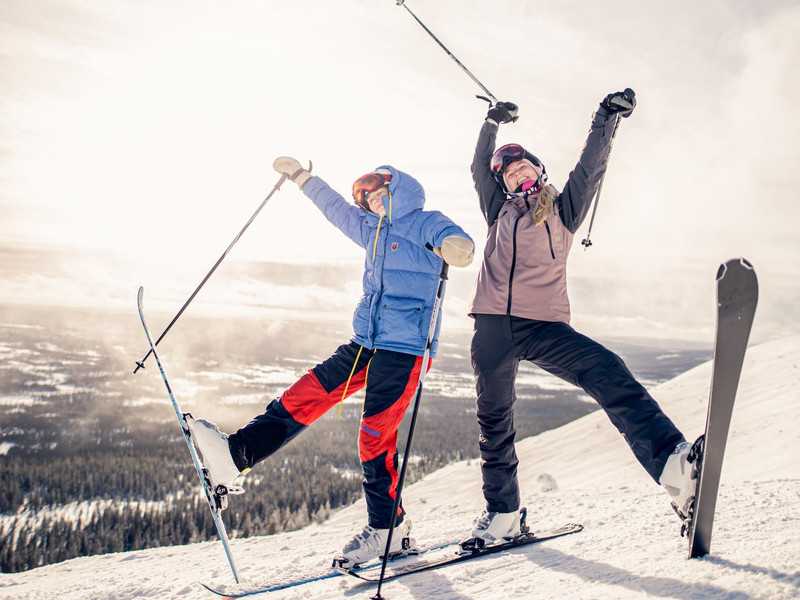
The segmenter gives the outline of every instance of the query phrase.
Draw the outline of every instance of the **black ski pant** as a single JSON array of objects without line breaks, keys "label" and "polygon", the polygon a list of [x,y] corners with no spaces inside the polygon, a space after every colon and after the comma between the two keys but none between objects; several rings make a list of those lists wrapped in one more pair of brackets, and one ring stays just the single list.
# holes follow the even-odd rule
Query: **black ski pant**
[{"label": "black ski pant", "polygon": [[476,384],[483,491],[489,512],[511,512],[519,509],[520,503],[514,421],[515,381],[520,360],[525,360],[581,388],[599,403],[611,421],[624,437],[637,459],[657,483],[667,459],[678,443],[685,441],[684,437],[618,356],[598,343],[579,333],[566,323],[540,321],[504,315],[479,315],[475,316],[475,327],[471,347],[471,358]]}]

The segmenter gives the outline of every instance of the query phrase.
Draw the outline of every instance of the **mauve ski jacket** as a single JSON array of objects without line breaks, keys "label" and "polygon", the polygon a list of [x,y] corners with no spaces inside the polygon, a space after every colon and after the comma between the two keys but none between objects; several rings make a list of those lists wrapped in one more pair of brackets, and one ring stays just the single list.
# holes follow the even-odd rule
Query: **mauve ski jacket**
[{"label": "mauve ski jacket", "polygon": [[[390,166],[384,165],[393,175],[388,187],[391,195],[386,217],[382,218],[347,201],[318,177],[313,177],[304,185],[303,190],[330,222],[366,251],[363,279],[363,295],[355,310],[353,320],[354,336],[351,340],[369,349],[382,349],[420,356],[424,354],[443,260],[432,251],[449,235],[471,239],[467,233],[439,211],[422,211],[425,202],[424,189],[415,178]],[[430,356],[436,355],[442,313],[440,309]]]},{"label": "mauve ski jacket", "polygon": [[534,226],[531,216],[536,204],[522,198],[509,198],[490,172],[489,163],[495,149],[498,126],[485,121],[481,128],[471,168],[482,211],[489,227],[482,264],[474,289],[469,312],[473,314],[509,315],[536,320],[570,323],[570,309],[567,290],[566,263],[575,233],[585,218],[605,170],[615,121],[601,106],[594,115],[586,142],[577,165],[569,176],[562,192],[556,194],[553,211],[541,225]]}]

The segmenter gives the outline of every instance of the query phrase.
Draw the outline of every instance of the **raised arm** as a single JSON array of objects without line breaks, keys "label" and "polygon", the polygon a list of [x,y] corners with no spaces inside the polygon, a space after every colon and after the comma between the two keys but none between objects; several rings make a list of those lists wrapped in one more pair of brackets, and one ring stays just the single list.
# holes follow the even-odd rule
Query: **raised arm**
[{"label": "raised arm", "polygon": [[576,166],[570,174],[557,202],[560,217],[565,226],[574,234],[578,229],[587,215],[594,197],[608,165],[608,159],[614,132],[619,117],[629,117],[636,105],[635,94],[630,88],[624,91],[607,95],[594,114],[587,139]]},{"label": "raised arm", "polygon": [[490,160],[495,150],[496,140],[499,124],[515,122],[518,118],[518,108],[516,104],[509,102],[498,102],[490,107],[479,135],[471,168],[475,188],[478,193],[481,210],[487,222],[491,226],[496,219],[502,206],[506,199],[506,194],[495,179],[490,169]]},{"label": "raised arm", "polygon": [[481,127],[471,167],[471,171],[475,188],[478,194],[480,207],[488,225],[492,225],[496,219],[506,198],[506,194],[496,181],[490,169],[490,161],[495,149],[498,124],[486,120]]},{"label": "raised arm", "polygon": [[358,245],[366,248],[366,231],[363,225],[364,221],[364,212],[346,200],[323,180],[304,169],[296,159],[289,157],[279,157],[274,162],[273,167],[277,172],[286,174],[290,180],[294,181],[305,195],[310,198],[328,220]]}]

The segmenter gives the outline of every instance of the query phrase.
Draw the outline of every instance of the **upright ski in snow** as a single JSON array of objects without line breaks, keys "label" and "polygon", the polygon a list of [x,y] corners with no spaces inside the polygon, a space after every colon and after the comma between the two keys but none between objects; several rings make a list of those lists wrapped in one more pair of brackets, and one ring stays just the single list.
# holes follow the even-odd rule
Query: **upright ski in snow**
[{"label": "upright ski in snow", "polygon": [[689,538],[689,559],[709,554],[715,509],[722,465],[735,398],[758,297],[758,285],[754,269],[746,259],[732,259],[721,265],[717,274],[717,288],[718,310],[711,388],[705,433],[702,442],[703,448],[700,454],[700,472],[694,508],[684,526]]},{"label": "upright ski in snow", "polygon": [[224,523],[221,517],[221,512],[226,504],[228,498],[215,492],[204,473],[201,461],[190,437],[190,432],[183,413],[171,389],[168,379],[156,350],[154,342],[143,312],[143,287],[139,287],[137,298],[138,310],[142,324],[152,352],[157,364],[171,401],[186,442],[189,448],[193,463],[204,490],[205,497],[208,503],[216,527],[235,580],[238,584],[239,577],[233,556],[230,549],[229,541]]}]

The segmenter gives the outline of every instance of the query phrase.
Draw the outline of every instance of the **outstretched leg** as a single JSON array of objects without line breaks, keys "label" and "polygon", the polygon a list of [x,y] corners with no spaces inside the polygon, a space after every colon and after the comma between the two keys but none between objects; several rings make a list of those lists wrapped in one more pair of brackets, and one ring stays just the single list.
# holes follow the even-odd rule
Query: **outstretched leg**
[{"label": "outstretched leg", "polygon": [[[348,396],[362,389],[365,383],[366,367],[372,355],[372,351],[364,350],[359,353],[360,345],[352,343],[341,345],[333,355],[310,370],[281,395],[270,403],[265,412],[253,419],[249,424],[229,436],[230,450],[236,465],[242,472],[263,460],[288,443],[340,401],[346,387]],[[353,376],[348,382],[351,372]]]},{"label": "outstretched leg", "polygon": [[517,343],[521,358],[529,360],[544,369],[580,387],[599,403],[611,421],[624,437],[637,459],[657,483],[667,459],[679,443],[684,442],[685,438],[642,385],[637,381],[619,356],[564,323],[546,322],[512,318],[513,335]]}]

